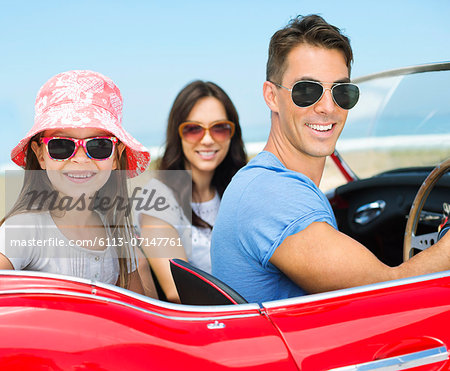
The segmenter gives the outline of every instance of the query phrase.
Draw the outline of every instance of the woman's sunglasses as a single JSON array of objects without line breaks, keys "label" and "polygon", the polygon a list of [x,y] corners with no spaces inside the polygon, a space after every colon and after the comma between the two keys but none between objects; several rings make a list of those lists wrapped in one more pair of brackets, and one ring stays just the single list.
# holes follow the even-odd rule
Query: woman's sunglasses
[{"label": "woman's sunglasses", "polygon": [[48,154],[53,160],[60,161],[68,160],[74,156],[80,145],[83,146],[86,155],[91,159],[100,161],[109,159],[112,155],[114,151],[115,145],[119,140],[115,137],[97,137],[82,139],[78,139],[66,137],[43,137],[39,140],[46,145]]},{"label": "woman's sunglasses", "polygon": [[299,107],[305,108],[313,105],[320,100],[326,90],[330,90],[334,101],[337,105],[343,109],[348,110],[354,107],[358,101],[359,97],[359,89],[357,85],[350,83],[336,83],[330,88],[324,88],[320,82],[312,81],[302,80],[295,83],[291,89],[288,88],[276,83],[273,83],[278,87],[283,88],[291,92],[292,101]]},{"label": "woman's sunglasses", "polygon": [[208,130],[211,137],[217,142],[223,142],[230,139],[234,135],[235,129],[235,125],[233,122],[226,120],[219,120],[214,122],[208,127],[204,126],[202,123],[194,121],[183,122],[178,129],[180,137],[184,140],[190,143],[196,143],[202,140]]}]

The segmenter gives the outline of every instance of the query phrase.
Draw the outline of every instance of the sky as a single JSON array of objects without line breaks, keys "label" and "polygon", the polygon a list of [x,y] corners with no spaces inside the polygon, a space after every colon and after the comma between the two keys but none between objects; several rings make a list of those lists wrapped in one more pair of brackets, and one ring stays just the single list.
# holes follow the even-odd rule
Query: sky
[{"label": "sky", "polygon": [[230,96],[237,108],[246,142],[265,141],[270,125],[270,115],[262,97],[262,93],[269,40],[273,33],[286,25],[289,20],[297,15],[320,14],[330,23],[336,25],[350,38],[354,53],[353,77],[395,68],[433,62],[450,60],[450,0],[365,0],[321,0],[248,0],[206,1],[70,0],[10,1],[0,0],[0,121],[3,144],[0,148],[0,169],[11,163],[10,151],[33,125],[35,96],[41,85],[55,74],[72,69],[90,69],[108,76],[118,85],[124,98],[123,126],[147,147],[163,146],[168,113],[177,93],[188,83],[197,79],[213,81],[222,87]]}]

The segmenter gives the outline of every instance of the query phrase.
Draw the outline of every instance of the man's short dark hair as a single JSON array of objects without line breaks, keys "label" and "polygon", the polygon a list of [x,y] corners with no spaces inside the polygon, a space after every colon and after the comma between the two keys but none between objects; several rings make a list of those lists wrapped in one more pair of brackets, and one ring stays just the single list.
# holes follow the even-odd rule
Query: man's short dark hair
[{"label": "man's short dark hair", "polygon": [[278,31],[272,36],[269,47],[268,59],[266,71],[266,79],[280,84],[283,75],[287,67],[287,57],[290,51],[300,44],[307,44],[328,49],[337,49],[342,51],[345,57],[347,66],[350,74],[351,64],[354,60],[349,38],[342,34],[339,28],[329,24],[320,15],[308,15],[307,17],[299,16],[291,20],[286,27]]}]

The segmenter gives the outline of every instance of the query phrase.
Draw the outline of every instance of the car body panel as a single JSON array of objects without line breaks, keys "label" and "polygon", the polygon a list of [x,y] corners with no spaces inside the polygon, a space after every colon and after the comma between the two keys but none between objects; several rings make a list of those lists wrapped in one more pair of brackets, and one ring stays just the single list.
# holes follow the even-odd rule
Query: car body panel
[{"label": "car body panel", "polygon": [[[393,281],[352,290],[344,290],[326,294],[311,295],[305,300],[299,299],[289,299],[280,303],[274,302],[263,304],[268,315],[283,335],[300,369],[305,370],[325,370],[359,364],[441,347],[448,349],[450,345],[450,324],[446,321],[450,308],[450,271],[421,279]],[[449,369],[450,365],[447,354],[447,360],[437,362],[424,369]]]},{"label": "car body panel", "polygon": [[279,334],[267,318],[259,310],[257,305],[244,305],[228,307],[207,307],[200,309],[179,305],[163,305],[160,301],[148,299],[139,295],[131,295],[111,287],[75,281],[69,278],[57,278],[52,275],[11,275],[2,271],[0,286],[0,325],[1,329],[0,346],[0,363],[4,368],[21,370],[45,368],[66,370],[71,369],[157,369],[162,370],[177,369],[200,369],[217,370],[254,368],[260,370],[272,370],[277,367],[289,370],[297,369]]}]

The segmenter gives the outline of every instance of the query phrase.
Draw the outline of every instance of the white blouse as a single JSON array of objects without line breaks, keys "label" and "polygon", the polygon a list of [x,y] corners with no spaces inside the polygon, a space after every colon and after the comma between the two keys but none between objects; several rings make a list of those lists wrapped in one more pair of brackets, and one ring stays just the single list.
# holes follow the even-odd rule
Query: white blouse
[{"label": "white blouse", "polygon": [[[176,200],[171,189],[159,180],[152,178],[144,187],[141,194],[151,194],[152,190],[156,192],[154,198],[159,197],[164,197],[166,203],[169,207],[162,211],[154,209],[146,210],[134,210],[134,214],[135,220],[139,222],[140,215],[143,214],[158,218],[173,226],[177,230],[189,261],[195,266],[211,274],[211,261],[210,254],[211,230],[208,228],[193,227],[185,215],[182,208]],[[214,198],[206,202],[198,203],[191,203],[193,211],[201,218],[213,226],[220,206],[220,198],[216,191]],[[137,226],[138,230],[140,234],[140,226]]]},{"label": "white blouse", "polygon": [[[212,230],[208,228],[204,228],[193,226],[192,229],[192,245],[193,245],[191,258],[194,265],[209,273],[212,272],[210,251]],[[193,211],[202,219],[212,226],[214,226],[220,204],[220,199],[218,194],[216,191],[214,198],[208,201],[200,203],[191,203]]]},{"label": "white blouse", "polygon": [[[106,246],[104,250],[94,250],[76,245],[82,245],[84,241],[69,240],[55,224],[49,212],[19,214],[7,219],[0,229],[0,252],[10,260],[15,270],[29,270],[61,274],[78,277],[115,285],[119,276],[119,267],[117,251],[113,245]],[[136,270],[135,257],[133,252],[131,270]]]}]

